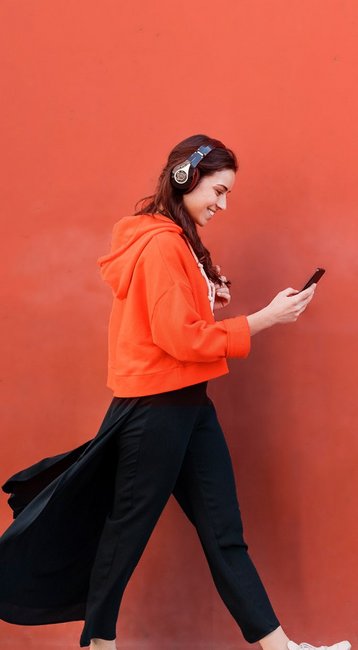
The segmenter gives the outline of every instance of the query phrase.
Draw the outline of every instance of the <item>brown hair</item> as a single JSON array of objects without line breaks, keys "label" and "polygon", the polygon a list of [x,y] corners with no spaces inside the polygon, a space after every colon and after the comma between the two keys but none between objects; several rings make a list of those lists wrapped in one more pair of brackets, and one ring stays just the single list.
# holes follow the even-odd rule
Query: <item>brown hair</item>
[{"label": "brown hair", "polygon": [[[182,200],[183,192],[176,190],[172,185],[170,179],[172,168],[185,161],[200,146],[209,144],[215,148],[206,155],[197,167],[200,173],[200,178],[207,176],[224,169],[230,169],[235,172],[239,169],[236,155],[221,142],[205,135],[200,134],[191,136],[182,141],[173,148],[159,177],[155,194],[145,197],[136,203],[135,210],[141,202],[141,209],[134,213],[137,215],[161,213],[170,218],[182,228],[185,235],[192,246],[207,275],[211,280],[220,284],[220,276],[212,262],[210,253],[203,244],[198,233],[196,225],[186,210]],[[231,283],[228,279],[225,283],[229,288]]]}]

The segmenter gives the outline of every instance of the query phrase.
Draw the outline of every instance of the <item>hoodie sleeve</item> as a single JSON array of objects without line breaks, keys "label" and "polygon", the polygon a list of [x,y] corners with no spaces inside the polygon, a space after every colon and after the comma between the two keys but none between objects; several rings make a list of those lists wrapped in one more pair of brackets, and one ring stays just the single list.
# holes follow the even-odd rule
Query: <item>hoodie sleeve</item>
[{"label": "hoodie sleeve", "polygon": [[154,306],[151,319],[151,327],[153,342],[169,354],[180,361],[195,362],[208,362],[218,360],[225,357],[247,357],[250,351],[250,331],[246,316],[240,316],[226,319],[213,323],[208,323],[202,319],[196,309],[191,287],[182,282],[173,284],[163,293]]}]

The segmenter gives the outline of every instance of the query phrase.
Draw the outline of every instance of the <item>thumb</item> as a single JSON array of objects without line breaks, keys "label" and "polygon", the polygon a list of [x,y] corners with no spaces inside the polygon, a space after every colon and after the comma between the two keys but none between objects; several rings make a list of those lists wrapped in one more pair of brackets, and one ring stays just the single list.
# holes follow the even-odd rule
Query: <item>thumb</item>
[{"label": "thumb", "polygon": [[287,288],[282,291],[283,295],[288,296],[294,295],[299,292],[295,289],[291,287],[290,287],[288,288]]}]

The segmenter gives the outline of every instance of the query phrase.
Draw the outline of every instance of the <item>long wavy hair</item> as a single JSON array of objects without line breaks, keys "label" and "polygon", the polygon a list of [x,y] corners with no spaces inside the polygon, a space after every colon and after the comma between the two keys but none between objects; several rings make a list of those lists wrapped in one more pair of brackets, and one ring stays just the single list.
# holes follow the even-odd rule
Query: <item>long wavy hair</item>
[{"label": "long wavy hair", "polygon": [[[183,193],[172,186],[170,179],[172,169],[177,165],[185,161],[200,146],[209,144],[215,148],[206,155],[197,167],[200,173],[200,179],[221,170],[230,169],[236,173],[238,169],[238,161],[233,151],[229,149],[220,141],[201,134],[189,137],[177,144],[170,153],[166,164],[159,177],[156,189],[154,194],[141,199],[135,204],[136,215],[145,214],[156,214],[160,213],[170,218],[181,227],[209,278],[216,283],[221,284],[220,275],[212,262],[210,253],[201,240],[197,230],[197,226],[185,208],[183,201]],[[232,283],[228,279],[225,283],[229,288]],[[140,204],[140,210],[137,209]]]}]

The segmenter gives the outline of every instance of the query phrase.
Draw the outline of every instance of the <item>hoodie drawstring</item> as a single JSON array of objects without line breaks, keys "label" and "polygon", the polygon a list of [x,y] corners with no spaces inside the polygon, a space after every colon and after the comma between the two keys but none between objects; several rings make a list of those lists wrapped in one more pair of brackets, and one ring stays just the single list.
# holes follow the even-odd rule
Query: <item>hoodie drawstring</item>
[{"label": "hoodie drawstring", "polygon": [[206,281],[208,288],[208,297],[212,313],[214,314],[214,307],[215,297],[216,291],[214,282],[211,281],[206,274],[203,265],[199,260],[192,247],[189,241],[186,238],[186,241],[196,261],[201,273]]}]

